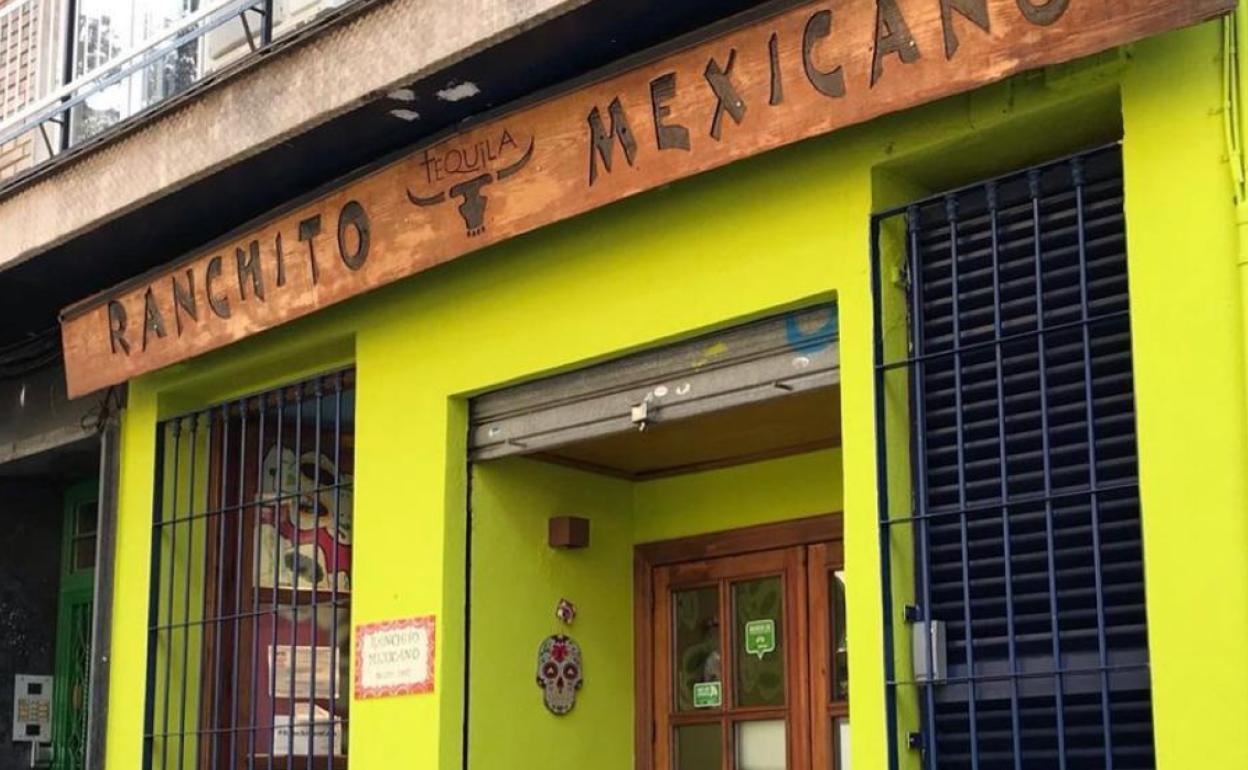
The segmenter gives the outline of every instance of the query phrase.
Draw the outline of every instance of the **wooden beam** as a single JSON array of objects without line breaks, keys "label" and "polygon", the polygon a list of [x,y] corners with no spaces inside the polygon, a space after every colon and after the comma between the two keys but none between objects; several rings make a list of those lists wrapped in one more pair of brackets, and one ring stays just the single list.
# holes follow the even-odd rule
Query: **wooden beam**
[{"label": "wooden beam", "polygon": [[986,84],[1028,69],[1068,61],[1221,14],[1235,7],[1234,0],[846,0],[807,3],[620,74],[490,121],[438,142],[247,231],[239,232],[163,271],[68,308],[61,316],[69,394],[75,397],[228,344],[479,249],[641,192],[781,146]]}]

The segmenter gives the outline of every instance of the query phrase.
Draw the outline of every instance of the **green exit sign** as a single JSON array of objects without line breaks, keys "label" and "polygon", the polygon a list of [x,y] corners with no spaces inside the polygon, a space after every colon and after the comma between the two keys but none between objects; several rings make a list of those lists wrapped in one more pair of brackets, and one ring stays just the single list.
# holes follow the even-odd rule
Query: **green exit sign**
[{"label": "green exit sign", "polygon": [[775,621],[770,619],[748,621],[745,625],[745,646],[747,654],[756,655],[760,660],[767,654],[775,651],[777,647]]},{"label": "green exit sign", "polygon": [[722,702],[722,690],[720,681],[696,683],[693,686],[693,699],[695,708],[717,708],[721,706]]}]

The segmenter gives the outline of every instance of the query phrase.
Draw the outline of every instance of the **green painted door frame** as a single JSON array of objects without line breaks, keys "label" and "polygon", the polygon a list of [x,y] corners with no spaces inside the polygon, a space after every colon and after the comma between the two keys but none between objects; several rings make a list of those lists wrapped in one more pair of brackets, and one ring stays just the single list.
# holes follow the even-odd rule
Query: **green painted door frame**
[{"label": "green painted door frame", "polygon": [[53,770],[84,770],[86,745],[95,567],[96,558],[95,549],[98,525],[98,480],[92,479],[71,486],[65,491],[64,501],[59,598],[58,603],[53,711]]}]

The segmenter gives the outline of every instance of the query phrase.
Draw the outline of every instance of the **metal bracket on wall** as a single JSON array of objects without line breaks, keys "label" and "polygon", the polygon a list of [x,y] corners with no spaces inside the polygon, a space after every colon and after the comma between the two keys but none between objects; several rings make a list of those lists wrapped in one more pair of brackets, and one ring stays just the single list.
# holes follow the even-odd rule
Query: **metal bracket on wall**
[{"label": "metal bracket on wall", "polygon": [[944,621],[930,620],[923,620],[912,623],[913,639],[913,666],[916,680],[926,682],[943,682],[948,678],[946,627]]},{"label": "metal bracket on wall", "polygon": [[631,422],[636,425],[639,431],[645,431],[649,418],[649,402],[644,401],[632,407],[630,413]]}]

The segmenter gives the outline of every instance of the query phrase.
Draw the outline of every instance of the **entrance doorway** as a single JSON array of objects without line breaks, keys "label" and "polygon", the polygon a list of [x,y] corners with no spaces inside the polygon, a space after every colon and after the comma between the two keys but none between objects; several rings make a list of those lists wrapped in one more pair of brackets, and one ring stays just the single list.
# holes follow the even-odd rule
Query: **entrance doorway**
[{"label": "entrance doorway", "polygon": [[638,552],[638,686],[638,767],[656,770],[849,770],[849,719],[844,570],[839,515],[639,547]]},{"label": "entrance doorway", "polygon": [[[848,700],[844,693],[844,630],[841,582],[841,515],[843,500],[838,336],[836,306],[824,303],[476,396],[469,403],[470,490],[467,529],[467,766],[479,770],[563,765],[604,770],[799,770],[849,768],[835,757],[848,749]],[[575,654],[574,675],[553,678],[544,651],[555,643]]]},{"label": "entrance doorway", "polygon": [[81,770],[87,764],[87,729],[91,700],[97,548],[101,528],[99,496],[100,440],[93,436],[0,463],[0,494],[6,503],[3,514],[6,536],[0,543],[0,616],[5,617],[14,632],[0,634],[0,718],[6,738],[0,742],[0,768],[51,767],[55,770]]}]

